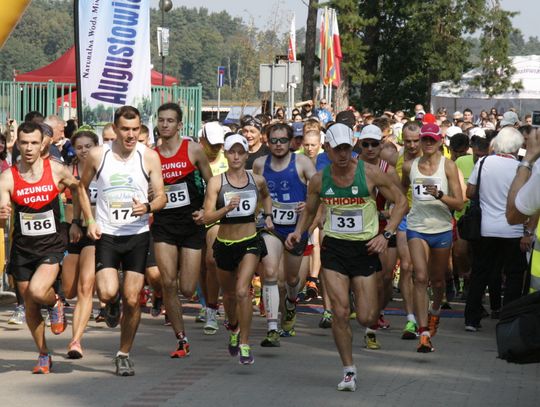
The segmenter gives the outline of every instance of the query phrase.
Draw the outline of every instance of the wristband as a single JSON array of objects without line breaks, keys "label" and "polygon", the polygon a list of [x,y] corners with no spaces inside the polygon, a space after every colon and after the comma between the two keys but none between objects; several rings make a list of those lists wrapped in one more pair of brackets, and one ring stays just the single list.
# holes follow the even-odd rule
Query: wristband
[{"label": "wristband", "polygon": [[87,220],[86,223],[87,227],[89,225],[95,224],[96,222],[94,218],[91,218]]},{"label": "wristband", "polygon": [[518,164],[517,169],[518,167],[518,171],[520,167],[524,167],[528,169],[530,171],[532,171],[533,167],[531,163],[525,160],[523,160]]},{"label": "wristband", "polygon": [[144,204],[146,208],[146,213],[149,213],[147,214],[151,213],[151,207],[150,203],[147,202]]},{"label": "wristband", "polygon": [[80,227],[81,227],[82,224],[81,219],[73,219],[71,223],[72,225],[76,225]]},{"label": "wristband", "polygon": [[263,213],[262,215],[265,219],[269,217],[270,217],[271,220],[273,220],[273,215],[270,213]]}]

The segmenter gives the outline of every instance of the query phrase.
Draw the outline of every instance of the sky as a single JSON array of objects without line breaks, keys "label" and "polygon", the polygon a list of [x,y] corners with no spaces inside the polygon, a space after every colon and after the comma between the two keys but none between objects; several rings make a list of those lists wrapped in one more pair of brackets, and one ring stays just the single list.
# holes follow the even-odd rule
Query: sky
[{"label": "sky", "polygon": [[[236,17],[240,17],[248,23],[252,22],[259,28],[266,28],[273,27],[276,23],[281,32],[286,32],[289,27],[290,18],[294,12],[296,19],[296,25],[297,29],[306,25],[308,0],[186,0],[173,0],[174,5],[190,7],[204,7],[212,11],[219,11],[226,10],[230,14]],[[538,26],[538,16],[540,12],[540,0],[500,0],[503,8],[510,11],[520,11],[519,15],[513,18],[513,27],[521,29],[526,40],[529,36],[540,36],[540,30]],[[159,0],[151,0],[152,6],[157,7]],[[277,16],[282,16],[281,21],[277,20]]]}]

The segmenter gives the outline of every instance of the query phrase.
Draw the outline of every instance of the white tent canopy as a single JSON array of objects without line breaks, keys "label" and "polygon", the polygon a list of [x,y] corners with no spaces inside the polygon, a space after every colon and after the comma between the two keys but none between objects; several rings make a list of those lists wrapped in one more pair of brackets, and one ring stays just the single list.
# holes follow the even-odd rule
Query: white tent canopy
[{"label": "white tent canopy", "polygon": [[433,84],[431,90],[431,111],[435,112],[439,107],[446,107],[450,116],[455,111],[462,111],[466,108],[470,108],[477,116],[482,109],[488,110],[494,107],[500,112],[506,111],[511,107],[515,108],[520,116],[530,113],[534,110],[540,110],[540,55],[532,55],[528,56],[516,56],[511,58],[516,71],[512,77],[512,82],[521,81],[523,87],[521,91],[515,92],[508,92],[490,97],[481,89],[474,87],[470,84],[471,79],[480,74],[480,68],[474,69],[464,74],[460,82],[456,84],[451,81],[438,82]]}]

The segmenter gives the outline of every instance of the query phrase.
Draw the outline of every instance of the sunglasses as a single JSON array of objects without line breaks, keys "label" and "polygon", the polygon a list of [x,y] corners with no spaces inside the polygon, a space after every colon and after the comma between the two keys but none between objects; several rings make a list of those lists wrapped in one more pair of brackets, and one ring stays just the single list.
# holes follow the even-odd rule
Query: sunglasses
[{"label": "sunglasses", "polygon": [[269,140],[270,144],[274,144],[274,145],[279,143],[282,144],[286,144],[290,141],[288,137],[282,137],[280,138],[270,138]]},{"label": "sunglasses", "polygon": [[361,143],[362,147],[366,148],[373,147],[371,148],[376,148],[380,146],[380,141],[368,142],[365,141]]}]

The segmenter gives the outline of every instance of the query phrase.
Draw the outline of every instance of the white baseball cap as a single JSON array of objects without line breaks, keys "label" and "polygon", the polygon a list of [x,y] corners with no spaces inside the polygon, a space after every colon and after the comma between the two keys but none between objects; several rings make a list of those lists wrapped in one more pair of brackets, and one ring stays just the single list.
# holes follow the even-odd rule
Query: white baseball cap
[{"label": "white baseball cap", "polygon": [[451,126],[447,128],[446,133],[446,137],[449,138],[450,138],[459,133],[463,133],[462,129],[458,126]]},{"label": "white baseball cap", "polygon": [[245,137],[239,134],[234,134],[227,137],[224,142],[224,149],[225,151],[229,151],[235,144],[239,144],[243,147],[246,152],[250,150],[249,149],[248,143]]},{"label": "white baseball cap", "polygon": [[326,132],[325,137],[325,142],[329,143],[330,147],[334,148],[342,144],[347,144],[353,147],[353,141],[354,133],[352,129],[346,125],[341,123],[336,123],[331,126]]},{"label": "white baseball cap", "polygon": [[363,128],[358,139],[362,140],[363,139],[367,139],[382,140],[382,132],[381,130],[378,126],[371,124],[364,127]]},{"label": "white baseball cap", "polygon": [[213,145],[220,144],[224,144],[224,134],[225,134],[223,126],[220,125],[219,122],[207,122],[203,127],[202,132],[202,136],[206,138],[209,143]]}]

